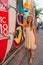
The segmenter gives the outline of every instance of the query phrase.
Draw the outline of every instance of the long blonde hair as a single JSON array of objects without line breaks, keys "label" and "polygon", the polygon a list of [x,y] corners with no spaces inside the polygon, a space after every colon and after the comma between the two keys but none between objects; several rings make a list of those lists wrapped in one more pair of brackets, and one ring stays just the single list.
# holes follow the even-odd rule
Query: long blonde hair
[{"label": "long blonde hair", "polygon": [[33,20],[32,16],[29,16],[28,15],[27,22],[29,25],[28,18],[31,17],[32,20],[30,25],[31,29],[33,25]]}]

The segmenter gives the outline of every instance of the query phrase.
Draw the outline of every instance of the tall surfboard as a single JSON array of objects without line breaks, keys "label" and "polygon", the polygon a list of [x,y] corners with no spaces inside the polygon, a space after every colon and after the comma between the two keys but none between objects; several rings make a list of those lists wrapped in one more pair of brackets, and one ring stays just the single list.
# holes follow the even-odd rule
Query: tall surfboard
[{"label": "tall surfboard", "polygon": [[28,16],[32,16],[33,20],[35,15],[33,4],[33,1],[31,0],[23,0],[23,6],[24,18],[24,25],[26,22],[26,20]]},{"label": "tall surfboard", "polygon": [[31,13],[32,7],[32,0],[23,0],[23,4],[24,16],[25,17],[27,18]]},{"label": "tall surfboard", "polygon": [[[12,0],[9,0],[9,1],[8,0],[2,0],[2,1],[0,1],[0,63],[2,63],[5,60],[6,56],[9,51],[11,49],[12,46],[12,43],[13,43],[13,34],[10,33],[13,33],[15,31],[16,11],[15,10],[11,8],[11,9],[9,9],[9,11],[8,10],[6,10],[6,7],[8,7],[8,4],[10,4],[13,5],[16,8],[16,0],[14,0],[12,1]],[[10,39],[9,40],[7,36],[10,36]],[[3,4],[5,4],[3,5]],[[3,2],[3,3],[2,3]],[[5,5],[5,6],[4,6]]]},{"label": "tall surfboard", "polygon": [[[6,36],[8,35],[9,28],[8,17],[8,12],[4,6],[5,5],[7,8],[8,6],[8,0],[1,0],[0,3],[0,62],[1,64],[4,60],[6,56],[7,45],[8,43],[8,38],[4,36]],[[3,2],[3,3],[2,4],[2,2]],[[3,4],[4,2],[4,5]]]},{"label": "tall surfboard", "polygon": [[[9,34],[10,38],[7,49],[7,53],[9,51],[12,45],[13,41],[13,35],[14,37],[13,33],[15,33],[16,21],[16,13],[15,9],[11,8],[10,8],[8,12],[9,12],[9,17],[8,15],[9,19]],[[14,6],[16,9],[16,0],[12,0],[14,1],[10,0],[8,1],[9,5]]]},{"label": "tall surfboard", "polygon": [[[17,23],[17,20],[16,23],[16,34],[14,38],[13,44],[15,48],[18,48],[20,46],[22,38],[22,31],[23,31],[21,26]],[[23,5],[22,0],[20,0],[18,3],[18,0],[17,1],[17,11],[18,9],[19,13],[22,13],[23,10],[22,3]],[[19,15],[18,17],[19,21],[21,21],[22,24],[23,20],[23,16]]]}]

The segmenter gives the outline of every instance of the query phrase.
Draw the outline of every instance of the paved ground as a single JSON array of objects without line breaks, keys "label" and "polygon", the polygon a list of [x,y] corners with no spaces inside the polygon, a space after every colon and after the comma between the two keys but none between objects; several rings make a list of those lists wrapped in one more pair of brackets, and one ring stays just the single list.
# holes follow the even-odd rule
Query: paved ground
[{"label": "paved ground", "polygon": [[[37,39],[38,37],[37,48],[35,50],[35,59],[34,57],[32,65],[43,65],[43,30],[39,30],[39,32],[37,36],[38,36]],[[29,52],[23,47],[15,56],[10,62],[10,63],[6,65],[30,65],[28,64]]]}]

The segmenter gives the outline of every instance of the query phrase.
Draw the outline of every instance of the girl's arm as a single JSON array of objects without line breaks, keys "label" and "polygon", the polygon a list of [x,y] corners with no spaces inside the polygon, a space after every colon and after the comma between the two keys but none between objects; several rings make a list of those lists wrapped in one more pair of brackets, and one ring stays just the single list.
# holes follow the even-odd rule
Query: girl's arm
[{"label": "girl's arm", "polygon": [[35,37],[35,44],[37,44],[37,40],[36,29],[35,25],[33,25],[33,30]]},{"label": "girl's arm", "polygon": [[24,24],[20,23],[18,17],[19,14],[17,12],[17,20],[18,24],[22,26],[23,28],[24,26]]}]

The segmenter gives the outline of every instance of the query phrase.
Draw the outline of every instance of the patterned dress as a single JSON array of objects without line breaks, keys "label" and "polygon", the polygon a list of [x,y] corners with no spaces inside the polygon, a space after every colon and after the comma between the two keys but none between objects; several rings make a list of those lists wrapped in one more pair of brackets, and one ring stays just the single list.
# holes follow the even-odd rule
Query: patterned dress
[{"label": "patterned dress", "polygon": [[35,37],[33,32],[34,31],[29,28],[31,27],[26,27],[26,31],[25,40],[25,47],[28,49],[35,49],[36,47],[35,41]]}]

